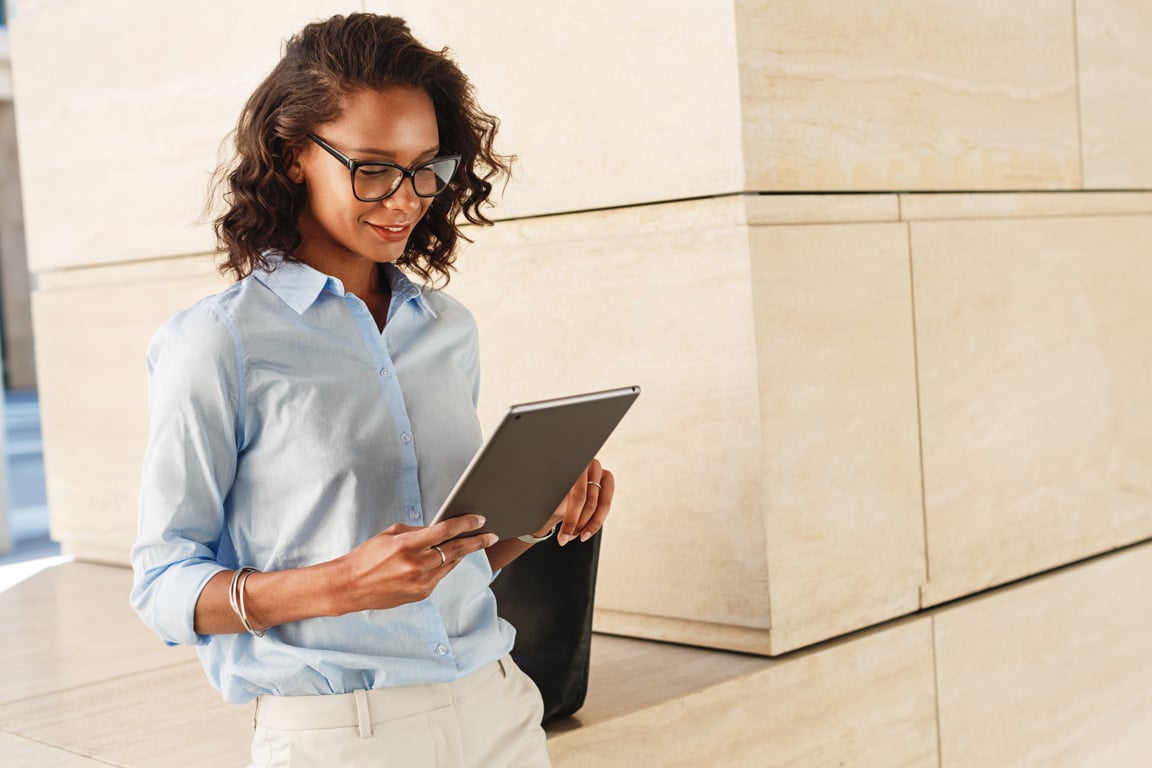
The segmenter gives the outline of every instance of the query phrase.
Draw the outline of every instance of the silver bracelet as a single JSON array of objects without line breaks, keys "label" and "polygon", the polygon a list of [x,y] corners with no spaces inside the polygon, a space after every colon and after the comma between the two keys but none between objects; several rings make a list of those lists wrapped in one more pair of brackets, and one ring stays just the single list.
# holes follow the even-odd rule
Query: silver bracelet
[{"label": "silver bracelet", "polygon": [[251,624],[246,614],[245,597],[245,588],[248,577],[254,573],[260,573],[257,569],[245,566],[239,568],[234,571],[229,591],[229,596],[231,607],[248,633],[256,637],[263,637],[266,633],[267,629],[256,630]]},{"label": "silver bracelet", "polygon": [[542,542],[552,537],[556,532],[560,525],[560,523],[556,523],[548,533],[541,537],[535,537],[528,534],[522,535],[517,537],[519,541],[530,544],[534,544]]}]

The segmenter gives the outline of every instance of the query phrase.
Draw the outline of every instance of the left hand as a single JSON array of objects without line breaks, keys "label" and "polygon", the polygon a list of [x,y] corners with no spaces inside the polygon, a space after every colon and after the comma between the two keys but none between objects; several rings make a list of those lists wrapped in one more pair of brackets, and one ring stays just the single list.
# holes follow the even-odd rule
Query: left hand
[{"label": "left hand", "polygon": [[577,537],[583,543],[600,531],[610,511],[614,492],[614,478],[611,472],[603,467],[599,459],[593,459],[545,525],[535,536],[543,536],[559,522],[561,527],[557,532],[558,543],[561,547]]}]

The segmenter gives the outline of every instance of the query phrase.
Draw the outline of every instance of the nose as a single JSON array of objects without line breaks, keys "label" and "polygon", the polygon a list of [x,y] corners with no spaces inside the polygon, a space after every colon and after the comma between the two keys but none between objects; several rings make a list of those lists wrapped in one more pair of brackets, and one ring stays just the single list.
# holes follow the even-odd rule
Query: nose
[{"label": "nose", "polygon": [[422,204],[422,200],[415,192],[411,177],[402,179],[399,186],[393,194],[381,201],[384,206],[388,208],[407,210],[418,210]]}]

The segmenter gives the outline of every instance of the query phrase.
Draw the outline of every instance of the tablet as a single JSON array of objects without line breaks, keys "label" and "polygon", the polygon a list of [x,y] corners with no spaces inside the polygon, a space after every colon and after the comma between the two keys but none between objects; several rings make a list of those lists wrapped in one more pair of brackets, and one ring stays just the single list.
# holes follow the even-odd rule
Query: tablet
[{"label": "tablet", "polygon": [[466,535],[491,532],[505,540],[538,531],[548,520],[576,481],[607,440],[640,393],[638,385],[616,389],[511,406],[472,460],[431,523],[470,513],[483,514],[487,521],[485,527]]}]

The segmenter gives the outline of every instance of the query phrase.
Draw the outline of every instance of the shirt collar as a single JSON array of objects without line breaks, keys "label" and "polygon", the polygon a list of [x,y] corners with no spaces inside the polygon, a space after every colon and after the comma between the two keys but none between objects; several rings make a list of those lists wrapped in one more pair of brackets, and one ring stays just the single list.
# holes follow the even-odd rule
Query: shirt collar
[{"label": "shirt collar", "polygon": [[382,266],[388,279],[392,297],[391,307],[389,314],[391,315],[395,308],[407,301],[414,300],[421,309],[426,312],[434,319],[438,316],[427,301],[423,289],[412,281],[406,274],[392,263],[387,263]]},{"label": "shirt collar", "polygon": [[[276,257],[271,259],[272,271],[254,270],[254,277],[270,289],[296,312],[301,315],[314,304],[323,291],[343,298],[346,292],[342,282],[338,279],[320,272],[302,262]],[[420,286],[416,285],[395,265],[388,263],[383,265],[393,299],[389,314],[393,313],[396,307],[410,300],[414,300],[426,312],[435,318],[436,314],[428,303]]]}]

